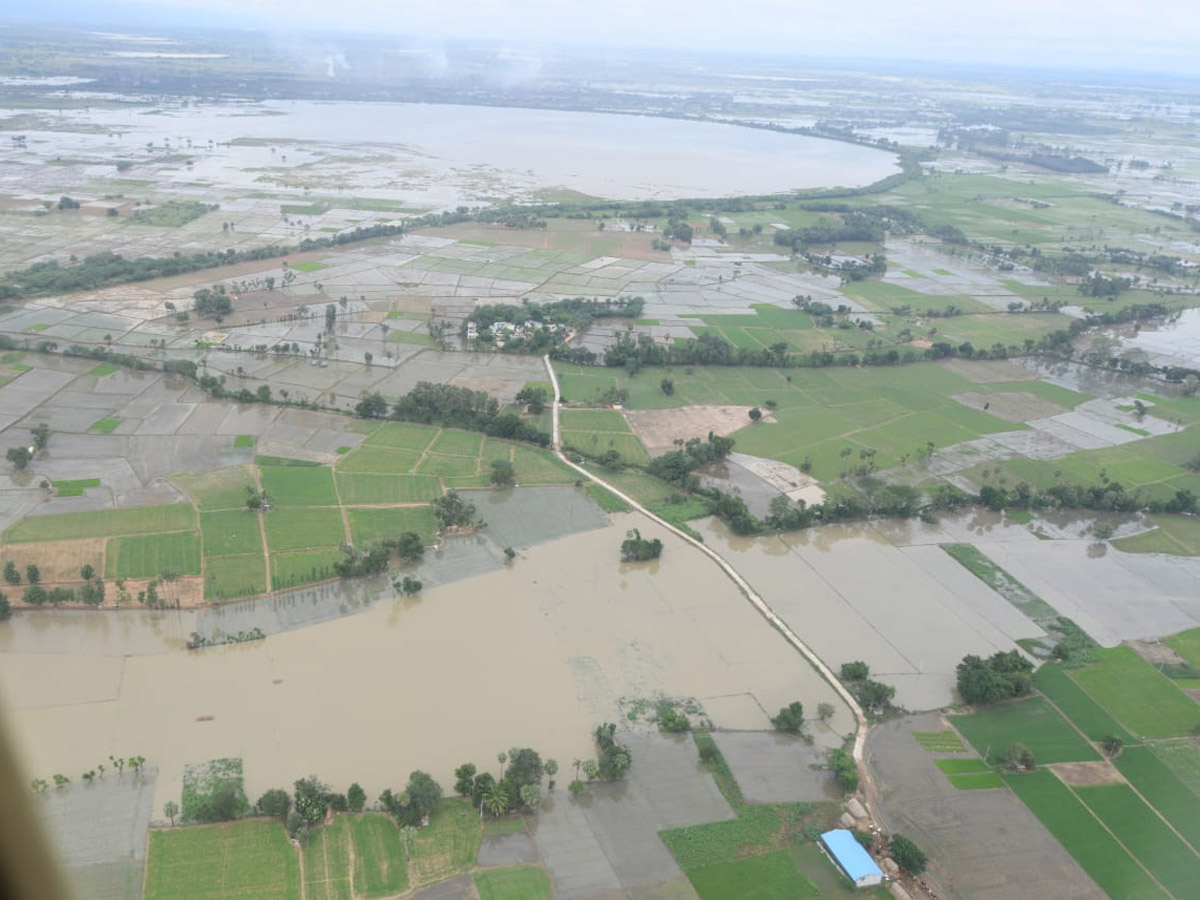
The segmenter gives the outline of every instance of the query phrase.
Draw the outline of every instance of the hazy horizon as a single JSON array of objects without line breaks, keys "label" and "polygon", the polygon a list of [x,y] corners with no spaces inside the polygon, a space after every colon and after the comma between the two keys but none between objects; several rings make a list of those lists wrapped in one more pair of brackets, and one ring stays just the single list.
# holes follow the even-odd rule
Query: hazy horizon
[{"label": "hazy horizon", "polygon": [[1084,4],[1076,0],[1011,0],[1001,9],[971,9],[941,1],[908,8],[889,0],[860,0],[852,18],[830,16],[827,5],[786,3],[782,0],[746,0],[735,8],[709,3],[683,9],[616,0],[602,8],[579,0],[477,0],[448,4],[434,0],[407,0],[399,10],[390,0],[344,0],[336,5],[305,0],[127,0],[106,5],[102,13],[84,0],[52,0],[5,19],[10,23],[100,24],[106,22],[126,27],[259,28],[274,39],[316,33],[328,38],[338,34],[367,33],[435,42],[458,39],[482,39],[531,45],[585,45],[618,48],[713,51],[823,59],[886,60],[1004,67],[1187,74],[1200,73],[1193,49],[1200,38],[1200,7],[1187,7],[1165,0],[1150,0],[1136,8],[1106,0]]}]

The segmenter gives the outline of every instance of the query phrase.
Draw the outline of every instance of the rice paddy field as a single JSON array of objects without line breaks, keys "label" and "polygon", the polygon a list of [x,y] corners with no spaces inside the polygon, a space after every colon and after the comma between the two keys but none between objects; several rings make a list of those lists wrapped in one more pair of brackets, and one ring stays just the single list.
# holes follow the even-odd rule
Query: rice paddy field
[{"label": "rice paddy field", "polygon": [[301,900],[300,864],[281,823],[261,820],[246,820],[235,823],[151,831],[146,873],[145,900]]}]

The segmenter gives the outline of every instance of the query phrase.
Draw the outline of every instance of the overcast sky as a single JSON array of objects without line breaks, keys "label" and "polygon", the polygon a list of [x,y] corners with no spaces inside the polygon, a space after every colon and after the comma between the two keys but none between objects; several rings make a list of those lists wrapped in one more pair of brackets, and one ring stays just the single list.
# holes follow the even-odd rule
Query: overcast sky
[{"label": "overcast sky", "polygon": [[794,52],[799,56],[853,56],[1075,67],[1200,72],[1200,2],[1189,0],[857,0],[839,3],[828,0],[700,0],[692,3],[657,0],[131,0],[153,19],[155,10],[177,19],[182,10],[195,11],[198,24],[216,24],[223,17],[262,24],[274,30],[348,30],[416,35],[427,39],[477,37],[544,43],[576,43]]}]

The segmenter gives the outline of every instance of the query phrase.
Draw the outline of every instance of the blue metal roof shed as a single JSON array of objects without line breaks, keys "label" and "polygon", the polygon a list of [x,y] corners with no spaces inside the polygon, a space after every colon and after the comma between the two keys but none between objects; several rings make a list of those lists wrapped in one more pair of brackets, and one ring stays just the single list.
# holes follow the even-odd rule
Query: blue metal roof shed
[{"label": "blue metal roof shed", "polygon": [[838,829],[826,832],[820,835],[821,844],[836,864],[859,888],[880,885],[883,880],[883,872],[849,830]]}]

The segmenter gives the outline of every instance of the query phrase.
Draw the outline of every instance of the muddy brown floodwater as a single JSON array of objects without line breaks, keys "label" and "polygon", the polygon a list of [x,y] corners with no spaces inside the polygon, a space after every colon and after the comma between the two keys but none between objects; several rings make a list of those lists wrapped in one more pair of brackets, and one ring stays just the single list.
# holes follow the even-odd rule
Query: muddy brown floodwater
[{"label": "muddy brown floodwater", "polygon": [[[566,537],[531,549],[513,567],[435,588],[418,599],[385,599],[360,614],[273,636],[261,642],[189,652],[179,647],[191,624],[190,614],[102,613],[19,618],[0,641],[0,695],[30,778],[61,772],[74,779],[111,755],[142,754],[161,771],[154,808],[179,795],[183,765],[221,756],[244,757],[247,793],[253,797],[313,772],[341,790],[358,780],[373,798],[385,787],[399,787],[412,769],[426,769],[448,787],[454,766],[468,760],[489,768],[498,751],[527,744],[564,765],[594,752],[588,734],[600,721],[620,721],[620,697],[697,696],[718,727],[767,729],[769,713],[797,698],[811,710],[824,700],[838,708],[830,730],[818,739],[833,742],[854,728],[850,711],[706,558],[639,515],[614,516],[615,526]],[[655,564],[621,565],[617,559],[619,541],[630,526],[664,541],[666,551]]]}]

